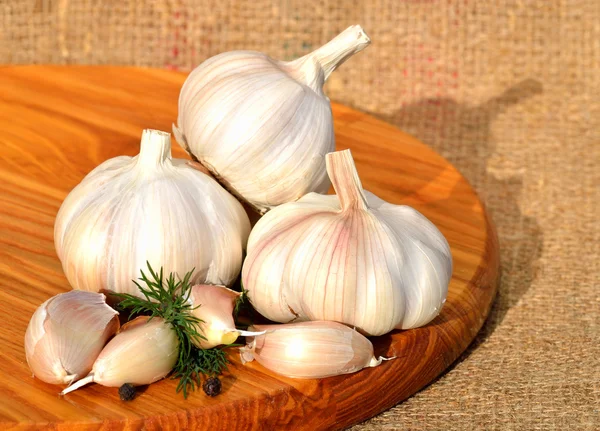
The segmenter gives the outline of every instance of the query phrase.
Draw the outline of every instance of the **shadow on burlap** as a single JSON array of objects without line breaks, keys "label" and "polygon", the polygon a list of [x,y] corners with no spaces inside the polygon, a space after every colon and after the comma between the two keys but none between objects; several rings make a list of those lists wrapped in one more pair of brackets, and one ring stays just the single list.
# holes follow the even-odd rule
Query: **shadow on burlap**
[{"label": "shadow on burlap", "polygon": [[516,430],[545,429],[594,430],[600,428],[600,319],[599,252],[600,122],[600,8],[597,0],[520,1],[504,0],[499,2],[411,0],[343,1],[157,1],[24,0],[0,2],[0,63],[59,63],[124,64],[188,70],[213,54],[232,49],[256,49],[287,60],[307,53],[352,23],[361,23],[374,43],[332,75],[326,89],[330,98],[383,118],[419,138],[449,159],[471,182],[486,204],[499,230],[502,276],[498,297],[488,320],[472,346],[450,370],[414,397],[352,430]]},{"label": "shadow on burlap", "polygon": [[[498,115],[518,103],[543,91],[540,83],[530,78],[506,90],[498,96],[472,107],[461,105],[449,98],[427,99],[404,107],[385,119],[414,136],[426,137],[426,142],[449,160],[459,171],[463,173],[475,188],[485,193],[483,199],[488,205],[501,239],[501,262],[520,267],[518,279],[514,279],[514,271],[506,265],[502,266],[503,281],[500,285],[489,319],[476,340],[462,359],[487,338],[502,321],[506,313],[529,289],[537,271],[537,260],[541,254],[543,242],[542,232],[534,218],[523,215],[519,207],[518,200],[521,194],[522,180],[521,176],[510,176],[505,179],[500,179],[487,172],[487,160],[494,152],[495,142],[490,130],[491,124]],[[524,233],[516,241],[508,233],[513,226],[519,226]],[[505,255],[509,252],[514,253],[516,247],[525,251],[512,256]],[[453,152],[447,148],[460,148],[461,152]],[[429,124],[427,119],[437,119]]]}]

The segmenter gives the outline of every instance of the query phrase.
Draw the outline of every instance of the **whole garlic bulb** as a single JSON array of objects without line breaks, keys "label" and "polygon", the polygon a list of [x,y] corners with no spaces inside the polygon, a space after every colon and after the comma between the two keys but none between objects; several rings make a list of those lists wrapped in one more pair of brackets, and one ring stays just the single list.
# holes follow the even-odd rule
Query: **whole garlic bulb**
[{"label": "whole garlic bulb", "polygon": [[232,193],[262,212],[283,203],[293,201],[310,192],[326,193],[330,184],[325,172],[325,155],[335,149],[331,105],[321,89],[329,75],[347,59],[367,46],[371,41],[359,25],[350,27],[328,43],[310,54],[290,62],[277,61],[262,53],[250,51],[236,51],[223,53],[206,60],[189,75],[180,93],[178,123],[173,129],[177,142],[207,167]]},{"label": "whole garlic bulb", "polygon": [[363,190],[350,150],[327,154],[327,170],[337,194],[327,196],[312,193],[295,202],[282,205],[270,211],[253,227],[248,244],[248,254],[242,270],[242,279],[250,300],[259,313],[272,320],[280,322],[311,320],[328,320],[341,322],[352,326],[369,335],[382,335],[395,328],[406,329],[424,325],[437,316],[445,300],[452,271],[452,259],[447,241],[438,229],[420,213],[410,207],[390,204]]},{"label": "whole garlic bulb", "polygon": [[171,159],[171,142],[169,133],[152,130],[143,130],[140,153],[136,157],[121,156],[106,161],[89,173],[64,201],[57,216],[54,233],[56,249],[68,281],[75,289],[97,291],[104,289],[141,296],[140,292],[131,280],[136,279],[148,260],[153,267],[163,267],[165,272],[184,273],[195,267],[191,283],[230,284],[238,277],[250,227],[249,220],[241,204],[213,179],[188,164],[183,159]]},{"label": "whole garlic bulb", "polygon": [[119,327],[118,313],[106,304],[104,295],[92,292],[72,291],[51,297],[36,309],[27,328],[25,336],[25,351],[28,364],[35,377],[47,383],[56,384],[68,384],[86,375],[91,369],[94,362],[107,342],[117,331]]},{"label": "whole garlic bulb", "polygon": [[265,367],[279,374],[295,378],[321,378],[356,372],[366,367],[374,367],[380,365],[385,358],[375,358],[373,350],[373,345],[368,339],[355,330],[337,322],[319,321],[274,325],[254,325],[250,329],[257,331],[265,331],[264,335],[259,335],[249,340],[248,344],[240,351],[243,364],[255,360]]},{"label": "whole garlic bulb", "polygon": [[111,387],[118,387],[126,383],[134,385],[144,385],[153,383],[165,377],[173,368],[177,362],[179,351],[179,340],[172,325],[159,317],[140,316],[122,326],[122,329],[102,350],[93,364],[92,370],[87,376],[73,384],[60,393],[64,395],[92,382]]}]

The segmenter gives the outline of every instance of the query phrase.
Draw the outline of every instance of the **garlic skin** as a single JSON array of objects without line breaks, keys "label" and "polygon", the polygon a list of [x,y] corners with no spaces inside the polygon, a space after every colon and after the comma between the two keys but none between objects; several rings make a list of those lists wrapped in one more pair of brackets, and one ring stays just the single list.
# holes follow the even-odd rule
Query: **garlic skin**
[{"label": "garlic skin", "polygon": [[115,334],[119,327],[118,313],[106,304],[104,294],[79,291],[72,291],[51,297],[36,309],[27,328],[25,336],[25,350],[27,362],[35,377],[49,384],[67,384],[87,374],[109,338]]},{"label": "garlic skin", "polygon": [[203,322],[199,324],[198,332],[202,334],[205,339],[195,337],[192,341],[198,348],[207,349],[220,345],[234,343],[240,335],[251,336],[259,334],[255,332],[250,332],[236,329],[233,314],[235,304],[241,293],[229,289],[224,286],[214,285],[197,285],[192,287],[189,299],[193,307],[192,314]]},{"label": "garlic skin", "polygon": [[311,321],[298,323],[274,325],[255,325],[250,329],[267,331],[265,333],[250,340],[246,347],[241,349],[241,358],[243,363],[255,360],[268,369],[284,376],[296,378],[321,378],[356,372],[366,367],[373,367],[379,365],[384,358],[374,358],[372,342],[355,330],[337,322],[321,321]]},{"label": "garlic skin", "polygon": [[193,70],[183,85],[179,99],[178,126],[172,126],[177,142],[210,170],[229,191],[261,212],[286,202],[294,201],[309,192],[327,193],[330,183],[325,171],[325,155],[335,149],[331,107],[329,100],[324,94],[322,88],[329,75],[346,60],[370,44],[370,40],[360,26],[354,25],[314,52],[290,62],[277,61],[262,53],[250,51],[235,51],[222,53],[207,60]]},{"label": "garlic skin", "polygon": [[166,274],[172,272],[182,275],[195,267],[191,283],[231,284],[238,277],[250,227],[249,220],[241,204],[213,179],[191,166],[182,159],[172,159],[170,134],[154,130],[143,130],[140,153],[136,157],[121,156],[106,161],[92,171],[72,190],[63,203],[57,216],[54,233],[56,250],[66,276],[73,288],[92,291],[108,290],[142,296],[132,280],[137,279],[141,270],[147,268],[146,261],[156,268],[163,267]]},{"label": "garlic skin", "polygon": [[90,374],[62,391],[63,395],[73,391],[89,383],[93,382],[110,387],[119,387],[127,382],[133,385],[144,385],[153,383],[165,377],[173,368],[177,361],[179,350],[179,340],[171,324],[167,323],[161,317],[154,317],[140,316],[124,325],[119,333],[104,348],[94,363]]},{"label": "garlic skin", "polygon": [[445,300],[452,271],[452,259],[447,241],[438,229],[418,211],[406,206],[390,204],[362,188],[350,150],[327,154],[327,169],[337,194],[327,196],[312,193],[295,202],[282,205],[266,214],[254,227],[249,238],[248,253],[242,272],[242,280],[252,304],[258,312],[273,321],[282,322],[313,320],[330,320],[347,324],[368,335],[382,335],[394,329],[408,329],[425,325],[438,315]]}]

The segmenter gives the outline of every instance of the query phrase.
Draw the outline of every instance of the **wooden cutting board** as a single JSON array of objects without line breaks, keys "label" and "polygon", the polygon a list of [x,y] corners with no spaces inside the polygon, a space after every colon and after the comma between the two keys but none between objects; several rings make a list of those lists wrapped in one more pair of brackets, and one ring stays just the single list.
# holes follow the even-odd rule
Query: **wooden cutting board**
[{"label": "wooden cutting board", "polygon": [[[142,128],[170,131],[177,114],[177,99],[185,74],[160,70],[112,67],[23,66],[0,67],[0,320],[0,429],[52,428],[70,430],[197,429],[224,430],[301,429],[305,430],[340,429],[373,416],[403,400],[431,382],[455,361],[477,334],[490,309],[498,281],[498,245],[494,227],[473,189],[454,167],[428,147],[390,125],[341,105],[333,104],[337,149],[351,148],[365,188],[393,203],[412,205],[434,222],[449,241],[454,259],[454,272],[443,313],[425,327],[391,334],[373,339],[376,354],[398,358],[355,374],[317,380],[295,380],[273,374],[255,362],[242,366],[236,353],[232,352],[229,373],[222,378],[224,393],[213,399],[198,391],[186,400],[175,392],[176,381],[167,379],[151,385],[132,402],[120,402],[116,389],[93,384],[61,398],[58,394],[60,388],[33,379],[26,363],[22,340],[31,314],[48,297],[70,289],[53,246],[53,223],[60,204],[71,189],[94,167],[112,156],[137,154]],[[187,157],[175,143],[174,157]]]}]

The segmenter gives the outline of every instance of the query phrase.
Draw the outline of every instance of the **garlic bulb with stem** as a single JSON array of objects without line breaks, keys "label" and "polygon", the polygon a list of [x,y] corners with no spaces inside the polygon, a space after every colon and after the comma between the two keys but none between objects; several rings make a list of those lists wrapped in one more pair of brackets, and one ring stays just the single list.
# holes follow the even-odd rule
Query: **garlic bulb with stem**
[{"label": "garlic bulb with stem", "polygon": [[134,157],[121,156],[108,160],[89,173],[64,201],[57,216],[54,233],[56,249],[67,278],[75,289],[97,291],[105,289],[117,292],[141,295],[131,280],[136,278],[148,260],[156,267],[163,266],[166,272],[182,273],[196,267],[191,283],[231,284],[237,277],[241,267],[242,257],[250,227],[248,218],[241,204],[213,179],[187,164],[185,160],[171,158],[171,142],[169,133],[152,130],[143,130],[140,153]]},{"label": "garlic bulb with stem", "polygon": [[309,192],[326,193],[330,184],[325,171],[325,155],[334,150],[334,139],[331,106],[322,88],[329,75],[346,60],[369,45],[370,40],[360,26],[354,24],[328,43],[309,54],[290,62],[277,61],[262,53],[250,51],[236,51],[223,53],[206,60],[189,75],[180,93],[178,123],[173,129],[177,141],[214,174],[226,188],[261,212],[286,202],[294,201]]},{"label": "garlic bulb with stem", "polygon": [[192,287],[189,299],[192,305],[192,309],[191,313],[200,320],[198,331],[204,338],[197,337],[193,338],[193,342],[198,348],[207,349],[220,345],[225,345],[234,343],[240,335],[245,336],[249,336],[260,335],[260,333],[240,330],[235,327],[233,315],[235,305],[241,294],[240,293],[219,285],[197,285]]},{"label": "garlic bulb with stem", "polygon": [[366,367],[374,367],[381,364],[385,358],[376,358],[373,353],[373,345],[368,339],[355,330],[337,322],[323,321],[299,322],[298,323],[271,325],[255,325],[250,329],[266,331],[265,333],[250,339],[246,347],[241,349],[241,358],[244,363],[255,360],[265,367],[279,374],[296,378],[321,378],[356,372]]},{"label": "garlic bulb with stem", "polygon": [[412,208],[388,203],[362,188],[350,150],[327,154],[327,170],[338,196],[310,193],[296,202],[284,204],[270,211],[254,226],[249,239],[247,256],[242,271],[242,280],[252,304],[258,312],[273,321],[282,322],[313,320],[329,320],[345,323],[368,335],[382,335],[394,329],[408,329],[425,325],[438,315],[445,300],[452,271],[452,260],[448,243],[440,231],[420,213]]},{"label": "garlic bulb with stem", "polygon": [[157,317],[140,316],[124,325],[121,330],[104,348],[94,363],[91,372],[84,378],[73,384],[60,393],[64,395],[92,382],[111,387],[119,387],[126,383],[134,385],[143,385],[150,384],[163,378],[171,371],[177,362],[179,349],[179,340],[172,325]]},{"label": "garlic bulb with stem", "polygon": [[119,327],[118,313],[106,304],[104,294],[79,291],[72,291],[54,296],[46,301],[36,309],[27,328],[25,336],[25,352],[28,365],[35,376],[46,383],[57,384],[68,384],[86,375],[91,369],[94,362],[107,342],[117,331]]}]

